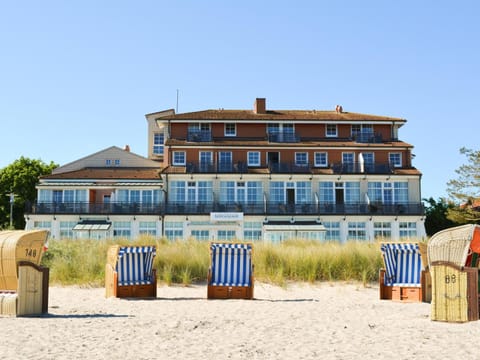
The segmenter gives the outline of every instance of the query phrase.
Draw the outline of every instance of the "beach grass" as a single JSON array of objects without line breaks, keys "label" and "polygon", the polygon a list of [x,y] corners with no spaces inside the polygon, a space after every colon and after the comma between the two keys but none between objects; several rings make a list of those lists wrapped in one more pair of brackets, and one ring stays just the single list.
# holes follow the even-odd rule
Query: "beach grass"
[{"label": "beach grass", "polygon": [[[156,245],[157,253],[154,264],[159,282],[169,285],[176,284],[188,285],[206,281],[209,264],[209,243],[195,240],[176,241],[160,240],[147,236],[143,236],[134,241],[125,239],[91,240],[50,239],[49,248],[42,260],[42,264],[50,268],[50,280],[51,284],[90,286],[104,286],[106,256],[108,247],[113,244],[128,245]],[[299,240],[293,240],[280,243],[258,242],[254,243],[253,259],[255,279],[261,281],[283,286],[290,281],[312,282],[321,281],[358,281],[365,285],[378,280],[378,271],[383,265],[378,243],[360,242],[350,242],[343,244],[332,242],[323,242]]]}]

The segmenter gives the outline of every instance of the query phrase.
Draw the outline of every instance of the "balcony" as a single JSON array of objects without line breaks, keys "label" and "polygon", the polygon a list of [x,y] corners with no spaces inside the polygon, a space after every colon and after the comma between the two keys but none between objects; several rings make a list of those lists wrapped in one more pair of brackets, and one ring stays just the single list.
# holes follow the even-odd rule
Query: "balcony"
[{"label": "balcony", "polygon": [[372,131],[361,131],[356,133],[352,134],[352,139],[357,142],[360,143],[382,143],[383,141],[382,135],[379,133],[375,133]]},{"label": "balcony", "polygon": [[95,203],[49,202],[42,202],[34,205],[30,208],[25,209],[27,213],[36,214],[49,214],[80,215],[91,214],[107,215],[111,214],[140,215],[157,215],[162,213],[162,204],[147,204],[123,202]]},{"label": "balcony", "polygon": [[354,162],[350,163],[335,163],[331,165],[331,170],[332,168],[334,174],[359,174],[363,173],[370,174],[392,174],[394,169],[392,165],[388,163],[363,164],[363,172],[362,169],[362,165],[358,162]]},{"label": "balcony", "polygon": [[300,136],[298,135],[294,132],[270,132],[267,134],[268,140],[271,143],[299,143],[300,141]]},{"label": "balcony", "polygon": [[294,173],[303,174],[307,174],[311,173],[311,167],[309,164],[303,165],[299,165],[293,162],[280,162],[276,163],[271,163],[268,165],[270,173],[276,173],[278,174],[283,173],[287,173],[289,174]]},{"label": "balcony", "polygon": [[422,203],[389,204],[374,204],[368,205],[364,203],[342,204],[328,204],[306,203],[300,204],[268,203],[227,203],[221,202],[197,203],[141,204],[133,204],[116,202],[102,204],[98,203],[39,203],[26,209],[26,214],[76,215],[204,215],[208,215],[212,212],[241,212],[247,215],[260,215],[264,216],[275,215],[310,215],[314,216],[335,215],[424,215],[424,209]]},{"label": "balcony", "polygon": [[215,164],[211,163],[199,162],[189,162],[186,167],[187,173],[241,173],[248,173],[248,167],[246,163],[240,161],[238,162],[222,162]]},{"label": "balcony", "polygon": [[189,129],[187,133],[187,141],[192,142],[211,142],[212,140],[212,132],[209,130],[195,130]]}]

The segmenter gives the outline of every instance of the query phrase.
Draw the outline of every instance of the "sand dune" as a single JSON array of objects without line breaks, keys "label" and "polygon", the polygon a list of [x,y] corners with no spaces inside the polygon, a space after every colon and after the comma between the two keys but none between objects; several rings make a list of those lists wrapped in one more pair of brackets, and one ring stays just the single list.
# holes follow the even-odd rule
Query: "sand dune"
[{"label": "sand dune", "polygon": [[479,321],[459,324],[430,321],[430,305],[425,303],[402,303],[379,300],[377,286],[366,288],[359,284],[324,283],[314,285],[291,283],[286,289],[262,283],[255,283],[255,300],[206,300],[206,286],[198,285],[187,287],[159,287],[157,300],[128,300],[104,297],[104,288],[50,287],[49,315],[41,317],[19,318],[0,318],[0,330],[4,335],[0,345],[0,354],[3,359],[360,359],[368,358],[385,359],[443,359],[447,358],[478,359],[480,355],[475,348],[480,332]]}]

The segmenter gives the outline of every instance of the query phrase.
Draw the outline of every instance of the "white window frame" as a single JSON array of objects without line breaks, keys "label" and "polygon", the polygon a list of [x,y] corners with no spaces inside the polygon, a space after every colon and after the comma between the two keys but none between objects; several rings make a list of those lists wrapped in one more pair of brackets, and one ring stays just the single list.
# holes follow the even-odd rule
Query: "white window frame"
[{"label": "white window frame", "polygon": [[[308,152],[295,152],[295,165],[298,166],[307,167],[309,163],[308,154]],[[303,159],[303,154],[305,157],[305,163],[299,163],[297,156],[299,156],[301,155]]]},{"label": "white window frame", "polygon": [[[338,137],[338,128],[337,124],[326,124],[325,129],[325,133],[326,137]],[[335,129],[335,134],[331,133],[331,128],[329,132],[329,127],[334,127]]]},{"label": "white window frame", "polygon": [[[400,152],[393,152],[389,153],[389,164],[394,166],[395,167],[402,167],[402,153]],[[392,161],[392,157],[394,156],[398,156],[398,161]]]},{"label": "white window frame", "polygon": [[[355,162],[355,153],[353,152],[342,152],[342,164],[354,164]],[[345,156],[350,154],[352,161],[345,161]]]},{"label": "white window frame", "polygon": [[[213,152],[211,151],[199,151],[199,165],[202,167],[209,166],[213,165]],[[209,159],[208,163],[204,162],[202,156],[204,154],[209,154]]]},{"label": "white window frame", "polygon": [[164,153],[164,144],[165,134],[162,132],[158,132],[153,134],[153,147],[152,151],[154,155],[163,155]]},{"label": "white window frame", "polygon": [[[224,136],[228,137],[232,137],[236,136],[236,123],[225,123],[224,126]],[[227,126],[231,126],[229,125],[233,125],[233,134],[229,129],[228,131]]]},{"label": "white window frame", "polygon": [[[261,156],[259,151],[250,151],[248,152],[247,153],[247,166],[260,166],[261,158]],[[250,158],[250,155],[256,154],[257,156],[256,162],[252,162]]]},{"label": "white window frame", "polygon": [[[172,156],[172,164],[175,166],[185,166],[186,164],[186,155],[185,151],[173,151]],[[180,155],[181,153],[183,157],[183,162],[177,161],[176,156],[176,155]]]},{"label": "white window frame", "polygon": [[[314,155],[314,166],[317,167],[327,167],[328,165],[328,152],[315,152]],[[324,163],[318,162],[317,161],[317,154],[324,154],[325,156],[325,161]]]}]

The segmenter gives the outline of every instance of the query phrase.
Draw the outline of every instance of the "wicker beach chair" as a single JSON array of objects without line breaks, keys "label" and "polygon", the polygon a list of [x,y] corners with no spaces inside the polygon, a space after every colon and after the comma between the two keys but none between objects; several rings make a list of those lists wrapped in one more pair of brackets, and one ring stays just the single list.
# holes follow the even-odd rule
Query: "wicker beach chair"
[{"label": "wicker beach chair", "polygon": [[432,295],[431,320],[454,322],[474,321],[479,319],[479,290],[478,279],[480,251],[480,225],[468,224],[439,231],[430,238],[427,246],[429,266],[432,276]]},{"label": "wicker beach chair", "polygon": [[21,316],[46,314],[48,310],[49,269],[41,266],[40,264],[48,237],[48,231],[44,230],[16,230],[12,231],[0,231],[0,315]]},{"label": "wicker beach chair", "polygon": [[380,295],[380,299],[392,300],[410,302],[426,301],[425,289],[428,285],[420,251],[420,247],[418,243],[406,243],[393,242],[389,243],[380,243],[380,249],[382,253],[385,268],[381,269],[379,275]]},{"label": "wicker beach chair", "polygon": [[249,243],[210,243],[210,266],[207,279],[208,284],[207,295],[208,299],[253,299],[254,283],[252,256],[253,245]]},{"label": "wicker beach chair", "polygon": [[157,297],[157,290],[156,269],[153,268],[153,263],[156,252],[155,246],[127,246],[123,247],[115,245],[108,249],[105,273],[105,277],[106,297],[114,296],[119,298],[138,297]]}]

